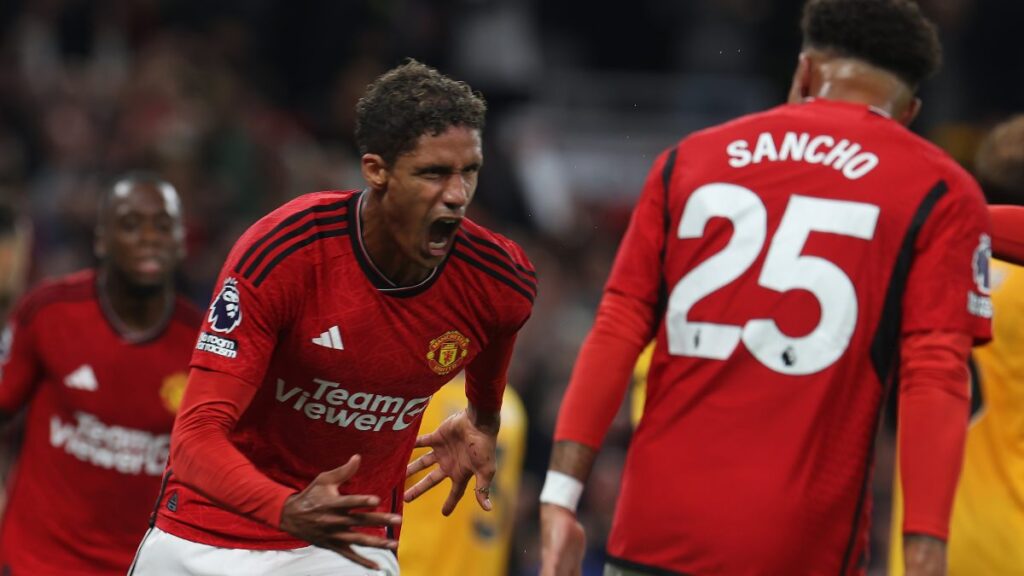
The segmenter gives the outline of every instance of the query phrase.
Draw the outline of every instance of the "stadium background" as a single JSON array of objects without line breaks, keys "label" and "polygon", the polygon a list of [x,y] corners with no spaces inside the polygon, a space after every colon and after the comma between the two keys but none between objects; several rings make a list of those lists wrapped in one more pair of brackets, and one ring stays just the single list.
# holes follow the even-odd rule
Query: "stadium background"
[{"label": "stadium background", "polygon": [[[125,169],[155,169],[176,184],[185,201],[189,251],[180,282],[195,301],[205,307],[221,261],[238,235],[259,216],[296,194],[321,189],[362,187],[357,154],[351,141],[354,102],[368,81],[407,56],[415,57],[482,90],[490,105],[485,141],[486,163],[471,216],[519,241],[534,260],[542,282],[533,317],[521,335],[510,379],[524,399],[531,422],[510,574],[534,574],[538,551],[536,500],[548,456],[554,417],[578,346],[589,327],[609,265],[650,161],[658,152],[689,131],[783,101],[799,46],[799,0],[638,0],[614,6],[580,0],[361,0],[329,2],[156,0],[8,0],[0,4],[0,200],[33,223],[29,281],[91,265],[96,196],[104,179]],[[944,70],[924,88],[925,110],[914,127],[968,165],[979,135],[994,122],[1024,109],[1024,55],[1014,38],[1024,17],[1024,3],[1014,0],[926,0],[921,4],[939,26],[946,54]],[[630,429],[624,412],[614,425],[586,492],[581,515],[592,541],[589,563],[598,566]],[[872,574],[884,574],[893,441],[886,433],[879,445]]]}]

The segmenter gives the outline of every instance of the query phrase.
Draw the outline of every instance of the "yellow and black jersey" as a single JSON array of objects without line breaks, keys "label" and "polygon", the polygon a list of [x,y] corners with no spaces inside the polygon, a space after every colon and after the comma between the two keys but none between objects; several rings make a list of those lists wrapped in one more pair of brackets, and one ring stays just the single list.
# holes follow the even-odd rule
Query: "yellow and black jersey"
[{"label": "yellow and black jersey", "polygon": [[[966,444],[965,460],[955,500],[948,546],[950,576],[998,575],[1024,576],[1024,268],[993,260],[991,269],[992,299],[994,310],[992,342],[974,349],[973,355],[976,398]],[[893,542],[890,557],[890,575],[904,574],[901,532],[902,500],[897,477],[894,501]]]},{"label": "yellow and black jersey", "polygon": [[[506,574],[513,527],[514,514],[521,478],[526,436],[526,415],[521,399],[511,387],[506,387],[501,412],[501,424],[497,447],[497,472],[491,485],[490,496],[494,509],[488,513],[480,508],[471,492],[475,484],[471,479],[466,495],[449,518],[441,515],[441,509],[451,485],[446,481],[405,506],[398,557],[403,576],[429,576],[475,574],[499,576]],[[464,378],[460,376],[451,381],[435,394],[424,414],[420,429],[421,434],[432,431],[447,417],[465,408],[467,402],[464,389]],[[407,480],[406,486],[410,487],[428,472],[424,471]],[[418,449],[412,454],[414,459],[425,453],[427,449]]]}]

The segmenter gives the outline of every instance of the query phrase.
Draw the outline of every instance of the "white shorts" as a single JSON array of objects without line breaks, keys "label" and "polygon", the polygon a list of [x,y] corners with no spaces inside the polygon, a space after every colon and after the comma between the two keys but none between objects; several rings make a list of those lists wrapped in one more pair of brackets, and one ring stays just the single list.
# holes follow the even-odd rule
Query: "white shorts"
[{"label": "white shorts", "polygon": [[332,551],[314,546],[285,550],[255,550],[222,548],[188,541],[154,527],[147,532],[141,543],[128,576],[396,576],[400,575],[396,556],[388,550],[353,545],[355,552],[375,562],[382,569],[371,570],[357,564]]}]

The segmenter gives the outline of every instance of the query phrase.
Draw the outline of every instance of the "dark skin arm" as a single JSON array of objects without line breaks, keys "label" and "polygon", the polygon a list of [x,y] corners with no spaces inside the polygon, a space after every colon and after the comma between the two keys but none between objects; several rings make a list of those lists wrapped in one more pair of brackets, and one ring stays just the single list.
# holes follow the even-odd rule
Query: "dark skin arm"
[{"label": "dark skin arm", "polygon": [[903,539],[905,567],[905,576],[943,576],[947,573],[946,550],[946,542],[931,536],[919,534],[905,534]]},{"label": "dark skin arm", "polygon": [[[577,520],[574,512],[566,508],[554,504],[542,503],[540,512],[541,520],[542,555],[541,576],[580,576],[586,541],[583,527]],[[598,451],[585,445],[570,441],[555,442],[548,470],[564,473],[585,483],[591,471]]]}]

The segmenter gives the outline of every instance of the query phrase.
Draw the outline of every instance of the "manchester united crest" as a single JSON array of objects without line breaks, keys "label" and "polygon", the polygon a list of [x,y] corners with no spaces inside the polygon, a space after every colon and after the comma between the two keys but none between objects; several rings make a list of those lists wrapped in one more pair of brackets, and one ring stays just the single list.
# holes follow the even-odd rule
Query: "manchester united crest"
[{"label": "manchester united crest", "polygon": [[179,372],[166,377],[164,380],[159,393],[162,401],[166,409],[173,414],[177,413],[183,397],[187,382],[187,375],[183,372]]},{"label": "manchester united crest", "polygon": [[426,358],[431,369],[439,375],[446,375],[457,369],[468,354],[469,339],[456,330],[450,330],[435,339],[431,340]]}]

